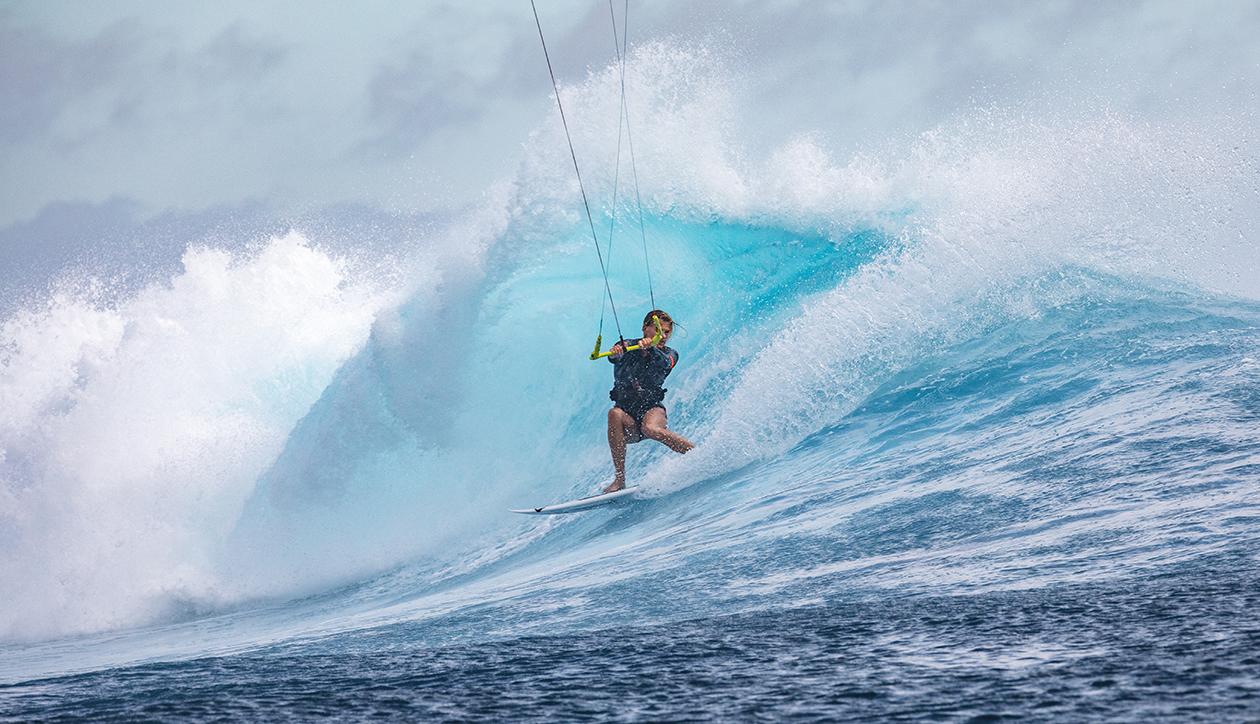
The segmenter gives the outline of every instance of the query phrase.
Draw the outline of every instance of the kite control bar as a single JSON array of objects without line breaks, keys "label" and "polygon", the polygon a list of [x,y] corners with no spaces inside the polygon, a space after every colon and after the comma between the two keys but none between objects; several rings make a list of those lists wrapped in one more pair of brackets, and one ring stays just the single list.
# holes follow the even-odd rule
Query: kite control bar
[{"label": "kite control bar", "polygon": [[[611,350],[608,352],[600,353],[600,349],[602,341],[602,334],[597,337],[597,341],[594,350],[591,354],[590,359],[594,361],[612,354]],[[655,346],[659,342],[662,335],[662,328],[660,320],[657,316],[653,315],[653,320],[656,331],[649,346]],[[641,345],[636,344],[625,347],[623,351],[633,351],[641,348]]]}]

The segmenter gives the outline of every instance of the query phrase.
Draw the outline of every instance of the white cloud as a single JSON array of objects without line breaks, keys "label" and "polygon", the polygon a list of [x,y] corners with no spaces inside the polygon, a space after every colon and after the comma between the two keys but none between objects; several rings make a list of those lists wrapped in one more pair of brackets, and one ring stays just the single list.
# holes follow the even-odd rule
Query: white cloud
[{"label": "white cloud", "polygon": [[[226,206],[258,198],[282,211],[350,201],[396,210],[428,210],[470,202],[518,164],[520,145],[550,111],[549,85],[529,5],[514,0],[476,4],[365,2],[352,4],[295,2],[169,4],[122,0],[115,2],[10,2],[0,6],[0,228],[33,217],[50,203],[133,199],[145,213]],[[724,50],[746,83],[738,123],[750,148],[770,149],[801,133],[821,133],[839,153],[931,127],[976,98],[1009,104],[1052,94],[1055,102],[1098,102],[1155,113],[1172,107],[1230,111],[1253,92],[1260,65],[1260,10],[1246,4],[1154,2],[1119,4],[780,2],[705,3],[661,0],[631,4],[631,39],[702,38]],[[539,6],[557,73],[572,81],[613,58],[607,6],[598,1],[544,1]]]}]

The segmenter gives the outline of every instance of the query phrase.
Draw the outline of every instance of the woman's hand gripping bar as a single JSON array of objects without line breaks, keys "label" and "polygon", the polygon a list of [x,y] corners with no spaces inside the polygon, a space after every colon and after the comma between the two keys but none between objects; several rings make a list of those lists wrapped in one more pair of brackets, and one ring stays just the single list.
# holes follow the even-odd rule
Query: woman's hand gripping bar
[{"label": "woman's hand gripping bar", "polygon": [[[599,352],[602,340],[602,335],[598,335],[594,351],[591,353],[590,360],[596,360],[611,355],[612,351],[601,353]],[[653,320],[656,331],[649,346],[656,346],[660,340],[662,333],[662,326],[659,318],[654,315]],[[626,346],[623,351],[633,351],[641,348],[641,344]]]}]

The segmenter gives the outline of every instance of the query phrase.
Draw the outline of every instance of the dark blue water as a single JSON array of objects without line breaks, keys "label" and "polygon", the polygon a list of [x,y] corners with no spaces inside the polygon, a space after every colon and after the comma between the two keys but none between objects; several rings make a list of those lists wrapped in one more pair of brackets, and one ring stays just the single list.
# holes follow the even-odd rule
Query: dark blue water
[{"label": "dark blue water", "polygon": [[921,722],[1244,722],[1260,720],[1260,571],[1250,550],[1214,556],[1137,579],[977,595],[857,601],[787,610],[768,610],[649,626],[621,626],[573,635],[541,635],[492,642],[431,648],[415,645],[413,625],[397,624],[321,642],[317,653],[286,645],[250,654],[128,667],[83,675],[32,681],[0,688],[2,721],[195,722],[230,721],[667,722],[888,721]]}]

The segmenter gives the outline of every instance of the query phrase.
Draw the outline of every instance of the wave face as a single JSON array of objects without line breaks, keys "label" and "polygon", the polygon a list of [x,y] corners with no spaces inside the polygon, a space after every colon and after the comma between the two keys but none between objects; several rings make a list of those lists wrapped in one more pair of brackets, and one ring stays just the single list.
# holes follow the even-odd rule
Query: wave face
[{"label": "wave face", "polygon": [[[603,431],[611,369],[586,360],[597,332],[604,283],[557,115],[531,139],[513,185],[416,251],[404,282],[380,283],[294,233],[245,255],[190,249],[181,274],[125,300],[97,304],[90,292],[59,296],[4,323],[2,548],[0,634],[9,643],[4,678],[261,649],[282,642],[344,647],[335,634],[407,624],[410,642],[436,646],[605,627],[611,619],[640,625],[849,601],[985,592],[1147,576],[1164,566],[1252,546],[1260,519],[1260,355],[1260,218],[1254,126],[1227,118],[1156,126],[1119,114],[1080,110],[979,108],[925,136],[892,141],[839,164],[814,139],[793,139],[762,161],[749,162],[729,121],[738,85],[725,60],[700,48],[655,43],[635,51],[626,83],[643,220],[640,232],[627,155],[615,164],[620,80],[611,68],[561,91],[601,242],[617,311],[604,321],[603,340],[634,329],[652,296],[680,322],[680,365],[669,379],[669,424],[699,445],[684,457],[649,442],[630,447],[630,474],[644,491],[634,504],[542,521],[505,511],[587,495],[612,477]],[[69,654],[55,639],[83,636]]]}]

